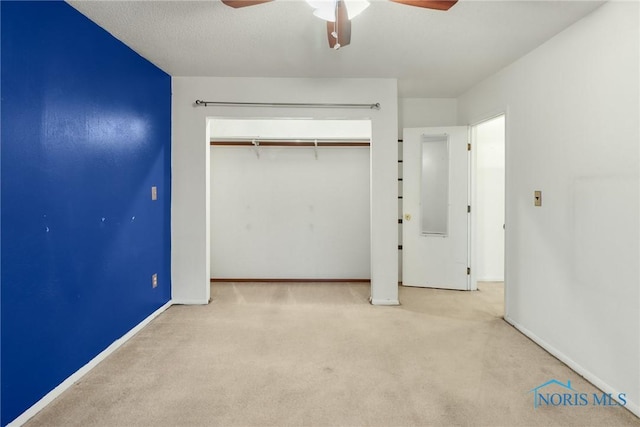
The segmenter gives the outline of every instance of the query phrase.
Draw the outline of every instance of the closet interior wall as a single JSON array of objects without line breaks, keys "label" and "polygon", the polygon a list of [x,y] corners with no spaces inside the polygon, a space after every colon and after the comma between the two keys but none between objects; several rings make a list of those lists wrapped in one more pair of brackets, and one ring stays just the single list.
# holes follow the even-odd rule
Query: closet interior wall
[{"label": "closet interior wall", "polygon": [[369,121],[323,120],[247,120],[213,119],[210,126],[212,144],[210,149],[211,173],[211,280],[370,280],[370,156],[369,152],[370,128]]}]

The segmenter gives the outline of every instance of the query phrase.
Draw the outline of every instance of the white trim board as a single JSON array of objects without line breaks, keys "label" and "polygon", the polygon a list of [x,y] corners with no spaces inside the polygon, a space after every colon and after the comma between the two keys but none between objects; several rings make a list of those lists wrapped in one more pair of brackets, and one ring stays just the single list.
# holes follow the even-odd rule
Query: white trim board
[{"label": "white trim board", "polygon": [[375,306],[395,306],[400,305],[400,304],[399,300],[375,299],[370,299],[370,303]]},{"label": "white trim board", "polygon": [[172,299],[172,305],[205,305],[209,304],[210,300],[202,299]]},{"label": "white trim board", "polygon": [[[615,397],[620,390],[615,390],[608,384],[576,362],[555,348],[521,325],[509,318],[505,314],[504,318],[507,322],[550,354],[566,365],[593,385],[605,393],[609,393]],[[627,401],[624,407],[636,416],[640,417],[640,405],[636,402]]]},{"label": "white trim board", "polygon": [[114,352],[135,335],[154,319],[167,309],[174,303],[171,300],[158,309],[130,330],[120,338],[116,340],[105,349],[86,364],[71,375],[24,412],[6,426],[9,427],[16,427],[21,426],[43,409],[55,399],[72,386],[101,362]]}]

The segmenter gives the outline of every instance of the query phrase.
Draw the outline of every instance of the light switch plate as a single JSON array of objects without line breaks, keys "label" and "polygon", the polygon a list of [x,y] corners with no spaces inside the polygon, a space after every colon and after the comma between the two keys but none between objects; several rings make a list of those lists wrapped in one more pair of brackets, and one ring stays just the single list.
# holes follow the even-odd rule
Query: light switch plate
[{"label": "light switch plate", "polygon": [[155,201],[158,197],[157,196],[157,188],[156,186],[152,186],[151,189],[151,199]]},{"label": "light switch plate", "polygon": [[537,190],[535,191],[534,192],[534,206],[538,207],[542,206],[542,192],[538,190]]},{"label": "light switch plate", "polygon": [[152,275],[152,288],[156,288],[158,285],[158,277],[157,273]]}]

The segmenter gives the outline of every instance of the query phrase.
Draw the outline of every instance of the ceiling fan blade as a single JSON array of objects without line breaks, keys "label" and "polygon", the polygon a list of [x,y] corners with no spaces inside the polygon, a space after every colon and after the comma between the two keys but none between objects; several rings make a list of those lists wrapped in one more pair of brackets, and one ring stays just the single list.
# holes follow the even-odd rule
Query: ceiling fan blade
[{"label": "ceiling fan blade", "polygon": [[446,1],[432,0],[390,0],[394,2],[401,4],[419,7],[431,9],[441,10],[445,11],[450,9],[454,5],[457,3],[457,0]]},{"label": "ceiling fan blade", "polygon": [[220,0],[226,5],[235,8],[239,8],[248,6],[252,6],[270,2],[274,0]]},{"label": "ceiling fan blade", "polygon": [[[338,0],[336,7],[336,22],[327,22],[327,33],[329,45],[331,48],[335,48],[337,42],[340,48],[350,44],[351,36],[351,22],[348,18],[347,9],[344,1]],[[337,33],[337,38],[333,35]]]}]

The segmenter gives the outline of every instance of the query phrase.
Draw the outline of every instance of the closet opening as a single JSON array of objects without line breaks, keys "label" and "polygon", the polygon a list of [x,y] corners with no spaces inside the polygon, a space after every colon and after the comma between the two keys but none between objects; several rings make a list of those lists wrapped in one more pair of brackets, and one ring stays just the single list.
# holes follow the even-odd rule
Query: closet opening
[{"label": "closet opening", "polygon": [[210,174],[209,220],[210,226],[210,276],[212,281],[239,282],[328,282],[369,282],[371,277],[370,252],[370,157],[371,125],[370,120],[256,119],[211,118],[208,122]]}]

